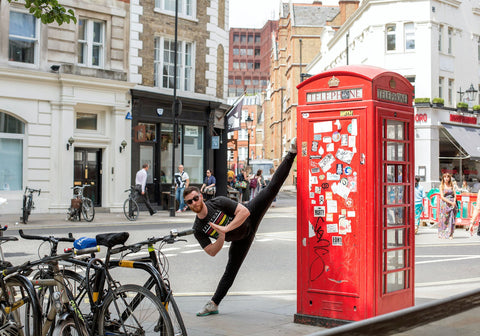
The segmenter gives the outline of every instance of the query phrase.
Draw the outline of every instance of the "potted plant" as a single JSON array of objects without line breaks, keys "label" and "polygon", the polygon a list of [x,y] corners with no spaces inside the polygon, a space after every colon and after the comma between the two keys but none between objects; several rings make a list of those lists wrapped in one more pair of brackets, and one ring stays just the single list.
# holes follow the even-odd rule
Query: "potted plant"
[{"label": "potted plant", "polygon": [[433,98],[432,102],[434,107],[443,107],[444,105],[444,99],[442,98],[435,97],[437,98]]},{"label": "potted plant", "polygon": [[430,106],[430,98],[414,98],[415,106]]},{"label": "potted plant", "polygon": [[461,102],[457,103],[457,109],[463,112],[469,111],[468,110],[468,104],[464,102]]},{"label": "potted plant", "polygon": [[480,105],[474,105],[473,107],[473,111],[476,111],[474,112],[479,113],[480,109]]}]

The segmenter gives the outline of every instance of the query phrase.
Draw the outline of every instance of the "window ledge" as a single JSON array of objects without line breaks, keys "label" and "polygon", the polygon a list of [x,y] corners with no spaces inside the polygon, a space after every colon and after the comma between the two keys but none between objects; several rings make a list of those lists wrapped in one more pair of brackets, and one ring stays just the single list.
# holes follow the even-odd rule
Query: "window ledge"
[{"label": "window ledge", "polygon": [[62,64],[60,70],[61,73],[93,77],[106,79],[113,80],[123,81],[127,81],[127,73],[122,71],[113,70],[109,70],[79,66],[74,64]]},{"label": "window ledge", "polygon": [[[164,10],[163,10],[159,8],[154,8],[154,12],[174,17],[175,16],[175,12]],[[187,16],[181,13],[178,13],[178,18],[198,23],[198,19],[192,16]]]}]

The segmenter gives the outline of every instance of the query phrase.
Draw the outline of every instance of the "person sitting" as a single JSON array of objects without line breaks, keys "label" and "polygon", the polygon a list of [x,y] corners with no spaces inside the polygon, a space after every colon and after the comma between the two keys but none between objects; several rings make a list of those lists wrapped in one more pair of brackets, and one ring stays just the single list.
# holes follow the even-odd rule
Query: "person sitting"
[{"label": "person sitting", "polygon": [[200,190],[202,194],[204,194],[205,199],[210,199],[214,197],[216,192],[215,183],[216,185],[216,180],[212,173],[212,172],[209,168],[206,172],[206,176],[203,184],[202,185]]}]

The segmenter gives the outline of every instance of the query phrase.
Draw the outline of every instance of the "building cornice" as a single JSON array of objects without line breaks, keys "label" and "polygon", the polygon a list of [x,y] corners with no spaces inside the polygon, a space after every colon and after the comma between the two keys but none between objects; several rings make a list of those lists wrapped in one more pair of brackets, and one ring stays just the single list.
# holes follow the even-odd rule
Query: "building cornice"
[{"label": "building cornice", "polygon": [[459,8],[462,2],[457,0],[435,0],[441,3],[443,3],[451,6],[457,8]]}]

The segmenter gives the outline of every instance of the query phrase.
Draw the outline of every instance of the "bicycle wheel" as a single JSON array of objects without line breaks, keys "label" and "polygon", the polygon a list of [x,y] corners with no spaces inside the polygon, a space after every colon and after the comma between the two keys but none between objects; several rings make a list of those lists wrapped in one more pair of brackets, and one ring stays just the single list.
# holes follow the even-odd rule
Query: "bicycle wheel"
[{"label": "bicycle wheel", "polygon": [[32,201],[30,197],[24,196],[23,201],[23,206],[22,211],[23,209],[22,216],[22,222],[25,224],[27,224],[29,215],[30,214],[31,206]]},{"label": "bicycle wheel", "polygon": [[87,222],[91,222],[94,218],[95,214],[95,210],[94,207],[92,200],[88,198],[84,198],[82,204],[82,214],[84,218]]},{"label": "bicycle wheel", "polygon": [[78,327],[77,327],[73,318],[67,318],[56,325],[54,330],[52,336],[63,336],[88,335],[87,329],[84,323],[82,322],[78,322],[82,324]]},{"label": "bicycle wheel", "polygon": [[29,280],[22,276],[17,275],[7,280],[5,284],[7,295],[5,298],[3,291],[0,295],[2,301],[6,298],[9,302],[3,302],[0,311],[0,334],[5,335],[13,335],[36,336],[41,334],[41,309],[34,289]]},{"label": "bicycle wheel", "polygon": [[177,304],[173,296],[171,295],[170,295],[167,300],[166,302],[161,302],[164,304],[165,308],[167,311],[171,321],[173,330],[173,335],[176,336],[186,336],[187,334],[186,328],[184,322]]},{"label": "bicycle wheel", "polygon": [[138,217],[139,213],[139,207],[136,201],[130,198],[128,198],[124,203],[123,207],[124,213],[127,219],[131,221],[135,221]]},{"label": "bicycle wheel", "polygon": [[173,336],[172,325],[164,307],[159,299],[153,293],[142,287],[137,285],[128,284],[119,287],[109,294],[105,299],[99,320],[98,331],[100,335],[156,335]]}]

